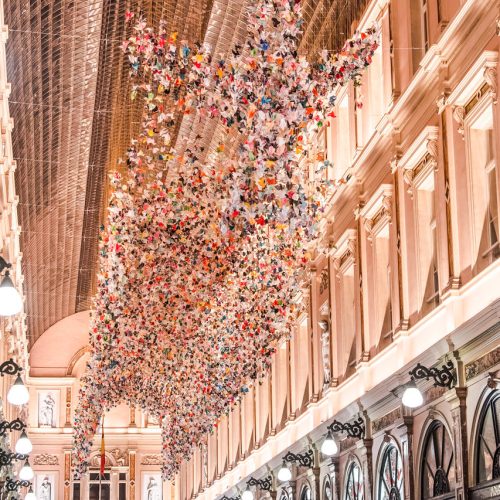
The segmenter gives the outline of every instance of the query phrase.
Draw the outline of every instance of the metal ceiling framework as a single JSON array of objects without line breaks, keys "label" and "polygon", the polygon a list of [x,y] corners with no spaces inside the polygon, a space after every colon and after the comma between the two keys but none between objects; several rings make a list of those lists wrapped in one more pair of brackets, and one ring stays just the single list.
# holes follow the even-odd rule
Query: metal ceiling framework
[{"label": "metal ceiling framework", "polygon": [[[99,226],[102,222],[107,198],[107,175],[124,155],[131,139],[139,129],[142,113],[141,104],[130,100],[131,84],[128,65],[121,49],[121,43],[126,37],[125,11],[142,12],[155,27],[161,18],[166,20],[168,29],[178,32],[179,38],[193,42],[203,40],[211,46],[215,57],[226,54],[234,43],[243,39],[246,30],[245,9],[247,0],[4,0],[5,19],[9,29],[7,49],[7,73],[11,83],[10,112],[14,120],[13,149],[17,164],[16,179],[25,283],[28,335],[30,347],[47,328],[67,316],[90,308],[96,281]],[[300,51],[313,56],[321,48],[337,49],[349,35],[368,0],[304,0],[303,7],[305,25]],[[208,152],[222,140],[231,143],[233,151],[236,143],[234,135],[228,137],[222,126],[188,116],[179,122],[178,136],[187,139],[201,136]]]}]

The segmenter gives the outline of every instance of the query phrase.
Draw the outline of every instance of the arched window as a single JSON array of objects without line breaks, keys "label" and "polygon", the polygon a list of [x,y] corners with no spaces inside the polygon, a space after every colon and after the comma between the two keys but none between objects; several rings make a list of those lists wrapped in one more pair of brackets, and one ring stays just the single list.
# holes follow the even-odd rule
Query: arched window
[{"label": "arched window", "polygon": [[311,490],[309,486],[307,485],[303,487],[301,493],[300,500],[311,500],[312,496],[311,495]]},{"label": "arched window", "polygon": [[[428,499],[447,494],[454,490],[454,459],[453,446],[449,435],[442,422],[435,420],[429,427],[425,438],[421,466],[421,485],[422,499]],[[455,496],[451,492],[450,497]]]},{"label": "arched window", "polygon": [[478,483],[496,479],[500,479],[500,391],[495,391],[483,407],[480,417],[476,442],[476,478]]},{"label": "arched window", "polygon": [[323,484],[323,490],[322,499],[325,500],[332,500],[333,498],[331,482],[329,476],[327,476],[324,481]]},{"label": "arched window", "polygon": [[362,472],[360,467],[357,462],[352,461],[348,468],[347,478],[346,482],[344,500],[363,500],[364,496],[363,481]]},{"label": "arched window", "polygon": [[379,473],[378,500],[401,500],[403,497],[403,470],[401,456],[398,449],[395,445],[392,444],[387,446],[383,454],[380,466]]},{"label": "arched window", "polygon": [[284,490],[283,489],[280,496],[280,500],[289,500],[289,498],[288,493]]}]

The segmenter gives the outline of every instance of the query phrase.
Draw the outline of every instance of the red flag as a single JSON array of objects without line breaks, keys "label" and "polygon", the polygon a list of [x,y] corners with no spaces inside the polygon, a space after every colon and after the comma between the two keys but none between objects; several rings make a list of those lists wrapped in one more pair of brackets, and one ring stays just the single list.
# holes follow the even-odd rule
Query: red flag
[{"label": "red flag", "polygon": [[105,450],[104,429],[104,419],[103,417],[101,429],[102,430],[101,437],[100,459],[100,475],[104,477],[105,463]]}]

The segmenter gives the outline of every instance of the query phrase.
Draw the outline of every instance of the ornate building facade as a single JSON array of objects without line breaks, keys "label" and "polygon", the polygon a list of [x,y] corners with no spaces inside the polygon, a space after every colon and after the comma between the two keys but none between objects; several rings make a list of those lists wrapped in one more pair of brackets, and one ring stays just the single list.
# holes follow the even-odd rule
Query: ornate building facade
[{"label": "ornate building facade", "polygon": [[[371,0],[356,25],[362,28],[378,23],[382,42],[359,87],[344,86],[337,95],[336,116],[316,140],[316,149],[303,166],[333,182],[345,180],[329,200],[301,298],[307,305],[290,337],[275,352],[271,372],[246,395],[184,465],[174,483],[160,486],[160,432],[157,424],[136,408],[119,407],[105,417],[106,473],[104,481],[97,480],[98,459],[94,457],[89,474],[77,483],[71,477],[72,416],[87,355],[88,312],[77,313],[53,325],[38,338],[30,350],[30,436],[34,444],[33,463],[36,485],[51,483],[49,499],[198,499],[238,498],[254,477],[252,491],[256,498],[316,500],[500,498],[500,283],[499,204],[500,112],[498,106],[498,53],[500,46],[500,3],[492,0]],[[1,242],[15,266],[18,261],[15,213],[4,207],[15,206],[11,162],[3,161]],[[416,381],[425,401],[413,411],[402,404],[401,397],[417,364],[439,369],[451,361],[454,380],[450,387],[433,386],[433,379]],[[329,458],[320,452],[328,426],[335,420],[344,423],[362,422],[362,435],[346,437],[346,433],[336,432],[340,452]],[[292,479],[281,483],[276,476],[287,452],[304,453],[312,450],[311,465],[290,464]],[[317,158],[328,158],[331,166],[317,173]],[[7,113],[2,120],[2,138],[11,131]],[[22,334],[14,334],[12,343],[23,353]],[[3,331],[22,332],[22,325],[4,325]],[[2,154],[9,154],[7,139]],[[321,22],[313,29],[322,32]],[[98,457],[98,441],[93,456]]]}]

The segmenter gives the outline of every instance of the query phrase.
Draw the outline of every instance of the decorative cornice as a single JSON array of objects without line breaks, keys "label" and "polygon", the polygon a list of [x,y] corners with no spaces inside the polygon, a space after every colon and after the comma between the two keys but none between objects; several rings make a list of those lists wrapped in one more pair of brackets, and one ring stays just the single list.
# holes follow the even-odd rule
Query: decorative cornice
[{"label": "decorative cornice", "polygon": [[482,86],[486,82],[490,87],[494,101],[496,98],[496,81],[492,86],[489,82],[493,75],[491,69],[496,70],[498,59],[498,52],[494,51],[484,51],[476,61],[464,77],[453,90],[450,94],[447,100],[447,105],[458,106],[465,106],[468,102]]}]

